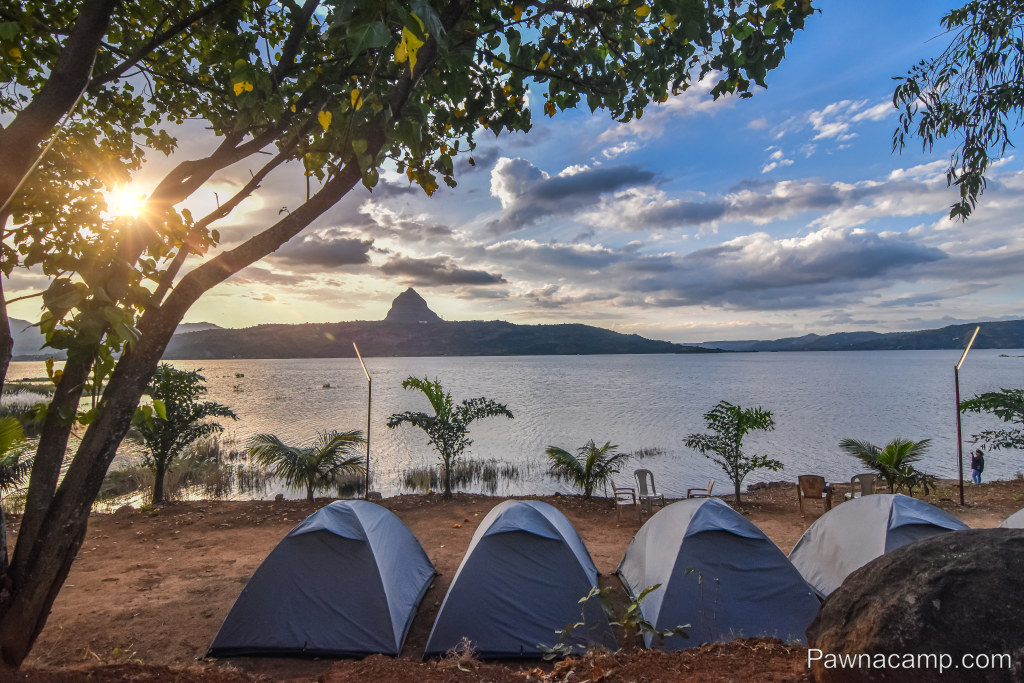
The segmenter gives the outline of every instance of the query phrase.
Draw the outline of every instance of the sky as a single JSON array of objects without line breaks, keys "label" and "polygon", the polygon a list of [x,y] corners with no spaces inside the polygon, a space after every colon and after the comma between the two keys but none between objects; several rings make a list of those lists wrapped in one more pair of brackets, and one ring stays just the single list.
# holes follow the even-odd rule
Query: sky
[{"label": "sky", "polygon": [[[789,49],[786,58],[751,99],[711,99],[707,80],[625,125],[584,109],[549,118],[536,110],[530,133],[480,137],[474,165],[457,163],[457,188],[441,187],[431,198],[393,172],[371,193],[359,187],[278,252],[211,291],[185,317],[233,328],[260,324],[382,319],[395,296],[411,285],[446,320],[505,320],[517,323],[579,322],[675,342],[772,338],[859,330],[894,331],[934,328],[963,322],[1020,318],[1024,288],[1024,232],[1016,228],[1024,206],[1024,168],[1011,151],[993,171],[977,212],[965,224],[947,219],[957,192],[947,187],[944,173],[953,144],[943,143],[927,154],[915,143],[900,154],[891,151],[897,115],[891,103],[893,78],[945,45],[938,20],[954,3],[921,0],[848,2],[824,0]],[[283,208],[298,206],[306,194],[301,168],[276,171],[259,194],[219,227],[226,247],[276,220]],[[214,191],[225,197],[248,173],[248,166],[230,169],[196,196],[212,207]],[[138,180],[141,191],[171,164],[157,160]],[[180,155],[201,151],[184,135]]]}]

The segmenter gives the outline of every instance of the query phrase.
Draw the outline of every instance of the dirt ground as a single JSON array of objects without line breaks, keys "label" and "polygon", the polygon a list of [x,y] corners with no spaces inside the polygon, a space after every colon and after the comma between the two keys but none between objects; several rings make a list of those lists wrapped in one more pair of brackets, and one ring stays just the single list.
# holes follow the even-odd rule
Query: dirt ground
[{"label": "dirt ground", "polygon": [[[633,650],[616,654],[600,653],[558,664],[486,664],[464,659],[421,664],[419,659],[440,603],[480,520],[502,498],[458,494],[449,502],[436,495],[408,495],[383,500],[417,536],[440,574],[428,591],[413,624],[401,659],[374,656],[361,661],[263,658],[240,658],[218,661],[201,659],[234,601],[257,566],[293,526],[330,500],[265,502],[206,501],[169,504],[155,510],[128,510],[91,516],[87,537],[43,631],[19,680],[60,681],[299,681],[414,680],[423,682],[475,680],[638,681],[678,680],[679,674],[698,681],[752,680],[805,681],[805,649],[763,639],[711,645],[677,654]],[[543,497],[567,515],[581,534],[606,585],[626,601],[618,580],[612,575],[639,524],[635,519],[618,522],[611,502],[601,499],[586,501],[576,496]],[[819,506],[802,517],[798,511],[794,484],[779,484],[745,494],[739,509],[786,553],[821,512]],[[993,527],[1024,505],[1024,480],[968,486],[965,508],[955,504],[956,490],[948,486],[926,499],[978,528]]]}]

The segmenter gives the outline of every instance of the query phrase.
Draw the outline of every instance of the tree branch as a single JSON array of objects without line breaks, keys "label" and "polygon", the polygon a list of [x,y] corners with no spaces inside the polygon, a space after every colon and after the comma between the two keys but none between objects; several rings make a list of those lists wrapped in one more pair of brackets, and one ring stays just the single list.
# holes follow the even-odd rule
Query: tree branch
[{"label": "tree branch", "polygon": [[85,0],[74,26],[46,83],[32,100],[0,134],[0,149],[4,149],[4,162],[0,167],[0,214],[7,207],[28,175],[48,148],[39,150],[40,143],[51,135],[54,127],[73,110],[88,85],[98,48],[118,0]]}]

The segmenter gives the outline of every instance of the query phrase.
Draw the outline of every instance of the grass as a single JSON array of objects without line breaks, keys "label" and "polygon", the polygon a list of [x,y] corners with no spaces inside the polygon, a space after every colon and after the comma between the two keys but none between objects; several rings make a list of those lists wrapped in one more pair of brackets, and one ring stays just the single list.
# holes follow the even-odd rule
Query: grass
[{"label": "grass", "polygon": [[[240,449],[228,449],[216,438],[199,441],[187,450],[186,456],[178,460],[166,473],[164,485],[164,499],[169,500],[193,498],[219,498],[235,494],[266,494],[272,478],[261,469],[249,465],[245,452]],[[155,476],[153,470],[143,464],[134,464],[109,472],[103,481],[97,501],[109,503],[121,499],[137,499],[140,494],[148,494],[153,488]]]},{"label": "grass", "polygon": [[663,456],[667,453],[667,449],[659,446],[653,447],[644,447],[633,451],[627,454],[627,459],[643,459]]},{"label": "grass", "polygon": [[[500,485],[519,481],[524,474],[517,465],[492,459],[484,461],[465,458],[456,461],[452,468],[452,480],[453,488],[465,488],[472,485],[478,485],[486,492],[492,495],[496,494]],[[435,465],[406,468],[402,474],[402,481],[405,488],[414,492],[436,490],[442,487],[440,468]]]}]

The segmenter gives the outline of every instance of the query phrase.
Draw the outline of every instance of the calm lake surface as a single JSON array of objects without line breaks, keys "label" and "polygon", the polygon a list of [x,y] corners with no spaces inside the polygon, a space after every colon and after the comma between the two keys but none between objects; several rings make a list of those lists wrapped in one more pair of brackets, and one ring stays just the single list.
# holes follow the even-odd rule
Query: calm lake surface
[{"label": "calm lake surface", "polygon": [[[748,435],[744,450],[777,458],[786,464],[783,472],[760,471],[750,474],[744,484],[794,478],[801,474],[820,474],[833,481],[846,480],[863,468],[836,446],[844,436],[882,444],[897,436],[913,439],[932,438],[932,447],[921,468],[940,477],[956,477],[956,435],[953,370],[961,351],[800,352],[675,355],[550,356],[446,358],[369,358],[366,362],[373,379],[371,462],[375,488],[388,496],[402,492],[403,471],[437,461],[422,431],[406,425],[393,430],[385,425],[388,415],[408,410],[430,412],[423,394],[401,389],[402,380],[410,376],[438,378],[457,400],[482,396],[508,404],[516,419],[490,418],[472,424],[470,458],[516,464],[521,477],[499,484],[497,494],[548,494],[571,489],[547,476],[546,446],[553,445],[573,451],[588,440],[617,443],[622,451],[659,448],[665,452],[627,463],[620,478],[625,482],[637,466],[653,470],[659,488],[672,498],[716,478],[716,492],[728,492],[732,487],[716,465],[681,444],[688,433],[704,431],[702,415],[721,399],[746,407],[759,406],[774,412],[776,430]],[[289,443],[308,442],[319,429],[366,429],[366,379],[357,359],[175,361],[177,368],[200,369],[207,380],[210,399],[229,405],[240,416],[238,422],[225,421],[225,438],[240,448],[252,434],[270,431]],[[1024,387],[1024,350],[972,350],[961,371],[961,398],[999,389]],[[996,451],[988,454],[985,479],[1011,478],[1024,469],[1024,452]],[[1002,424],[990,416],[963,415],[965,452],[972,433]],[[43,363],[12,363],[9,378],[43,376]],[[283,491],[291,498],[302,495],[273,484],[261,498]]]}]

